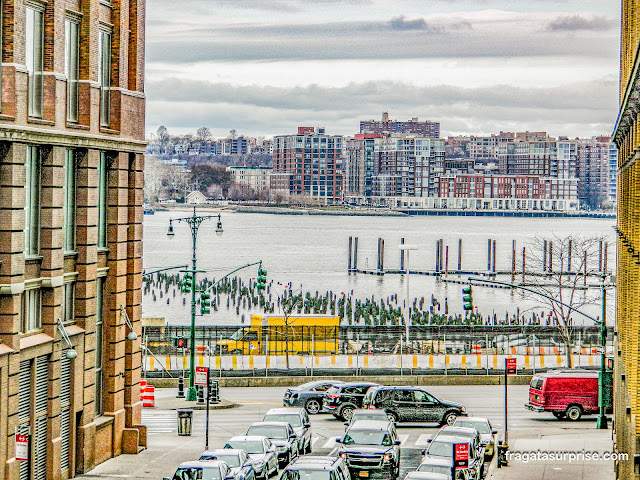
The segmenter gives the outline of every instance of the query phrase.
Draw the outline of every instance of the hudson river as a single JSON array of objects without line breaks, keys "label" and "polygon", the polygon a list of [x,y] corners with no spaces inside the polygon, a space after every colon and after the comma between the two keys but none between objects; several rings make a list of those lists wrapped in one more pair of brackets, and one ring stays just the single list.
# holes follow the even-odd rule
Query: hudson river
[{"label": "hudson river", "polygon": [[[516,239],[518,264],[523,246],[530,245],[535,236],[548,237],[575,234],[585,237],[605,235],[609,241],[608,268],[615,269],[615,219],[589,219],[420,216],[407,217],[289,215],[257,214],[222,212],[223,236],[216,236],[216,219],[204,221],[198,233],[198,268],[209,278],[219,278],[239,266],[261,260],[268,273],[268,282],[273,281],[270,292],[274,297],[284,289],[276,283],[292,284],[294,289],[323,294],[328,291],[351,294],[358,299],[370,298],[381,299],[397,293],[399,304],[404,300],[406,289],[403,275],[347,274],[348,236],[359,236],[358,269],[375,269],[377,260],[377,237],[385,239],[385,269],[398,269],[400,265],[400,238],[405,237],[405,243],[417,245],[418,249],[410,253],[410,270],[434,270],[436,241],[442,238],[449,247],[449,269],[457,268],[458,239],[462,238],[462,269],[482,272],[487,270],[487,239],[496,239],[497,270],[510,270],[512,241]],[[144,217],[144,267],[147,271],[170,266],[191,263],[192,239],[188,224],[174,222],[175,237],[171,240],[166,234],[170,219],[189,215],[189,211],[159,212]],[[515,313],[517,309],[549,310],[541,303],[536,303],[508,290],[473,287],[474,303],[482,314],[504,318],[506,312]],[[443,306],[446,297],[451,315],[462,312],[461,286],[437,281],[434,276],[410,275],[410,296],[419,299],[424,296],[427,305],[433,293]],[[175,298],[170,292],[170,304],[158,297],[154,303],[150,294],[143,297],[143,316],[164,316],[168,324],[189,324],[189,305],[183,306],[179,293]],[[198,319],[198,324],[241,324],[234,310],[226,310],[226,301],[222,301],[220,310]],[[257,266],[236,273],[245,281],[256,276]],[[613,289],[608,300],[607,322],[611,324],[614,317]],[[596,305],[585,307],[592,316],[600,315],[599,300]],[[203,209],[197,212],[203,216],[213,213]]]}]

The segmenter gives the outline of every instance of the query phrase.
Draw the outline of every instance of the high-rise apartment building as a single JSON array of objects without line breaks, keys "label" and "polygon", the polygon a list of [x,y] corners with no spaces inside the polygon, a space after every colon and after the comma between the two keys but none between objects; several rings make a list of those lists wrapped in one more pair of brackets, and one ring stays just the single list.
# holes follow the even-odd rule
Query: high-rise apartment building
[{"label": "high-rise apartment building", "polygon": [[401,133],[411,134],[433,138],[440,138],[440,122],[421,121],[416,117],[406,121],[390,120],[387,112],[384,112],[381,120],[373,120],[360,121],[360,133],[381,134],[392,135],[390,134]]},{"label": "high-rise apartment building", "polygon": [[[71,478],[120,453],[135,453],[146,441],[146,429],[140,425],[141,411],[139,384],[141,359],[139,338],[133,341],[132,331],[140,333],[141,302],[144,134],[144,0],[10,0],[2,1],[2,54],[0,122],[0,358],[0,479],[29,480]],[[29,462],[15,459],[14,434],[29,435]]]},{"label": "high-rise apartment building", "polygon": [[[615,164],[617,160],[617,149],[611,141],[611,137],[594,137],[590,139],[582,139],[578,141],[578,161],[579,197],[583,205],[592,208],[601,208],[616,203],[616,177]],[[612,169],[612,162],[615,167]]]},{"label": "high-rise apartment building", "polygon": [[340,135],[327,135],[324,128],[304,127],[298,127],[298,135],[285,135],[273,137],[273,174],[289,174],[289,176],[276,175],[280,185],[283,178],[289,178],[289,193],[296,195],[304,195],[317,198],[322,202],[329,204],[341,202],[343,193],[343,180],[342,167],[344,143],[344,138]]},{"label": "high-rise apartment building", "polygon": [[638,17],[640,13],[640,0],[622,0],[620,100],[620,109],[613,136],[618,149],[618,201],[617,228],[619,239],[617,246],[616,307],[616,343],[614,361],[614,439],[615,452],[628,454],[627,461],[616,461],[616,478],[623,480],[640,478],[638,459],[640,454],[640,307],[640,261],[638,257],[640,250],[640,163],[637,159],[637,150],[640,146],[640,78],[638,74],[640,60],[637,53],[640,46],[640,33],[638,29]]},{"label": "high-rise apartment building", "polygon": [[372,196],[373,188],[373,177],[375,172],[376,152],[379,148],[380,139],[385,138],[385,135],[375,134],[356,134],[354,139],[346,139],[344,159],[344,183],[345,199],[352,203],[356,203],[360,204],[368,202]]}]

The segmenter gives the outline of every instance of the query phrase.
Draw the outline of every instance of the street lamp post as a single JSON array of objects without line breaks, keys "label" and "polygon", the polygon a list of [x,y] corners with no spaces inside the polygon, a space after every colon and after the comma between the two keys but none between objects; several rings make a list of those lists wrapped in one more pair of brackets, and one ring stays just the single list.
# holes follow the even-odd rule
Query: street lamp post
[{"label": "street lamp post", "polygon": [[[192,296],[191,301],[190,350],[190,361],[189,372],[190,376],[187,394],[187,401],[195,401],[197,397],[195,386],[195,329],[196,307],[196,281],[197,265],[196,244],[198,229],[203,221],[216,218],[214,215],[203,216],[197,215],[195,206],[194,205],[193,215],[189,217],[171,219],[167,234],[171,239],[175,235],[172,222],[184,222],[188,224],[190,228],[192,236],[192,270],[184,270],[192,275],[191,279],[192,285],[191,292]],[[218,214],[217,219],[216,233],[219,237],[223,232],[220,214]]]},{"label": "street lamp post", "polygon": [[599,385],[598,394],[599,414],[596,426],[597,429],[608,429],[608,421],[606,415],[605,397],[606,349],[607,334],[606,327],[606,287],[605,285],[606,275],[603,271],[602,276],[601,290],[602,300],[602,313],[600,325],[601,361],[601,365],[599,377]]},{"label": "street lamp post", "polygon": [[400,246],[400,250],[405,252],[406,256],[405,260],[406,276],[406,315],[405,319],[406,339],[407,343],[409,340],[410,310],[410,305],[409,300],[410,296],[409,283],[410,272],[409,265],[409,252],[412,250],[417,250],[417,245],[401,244]]}]

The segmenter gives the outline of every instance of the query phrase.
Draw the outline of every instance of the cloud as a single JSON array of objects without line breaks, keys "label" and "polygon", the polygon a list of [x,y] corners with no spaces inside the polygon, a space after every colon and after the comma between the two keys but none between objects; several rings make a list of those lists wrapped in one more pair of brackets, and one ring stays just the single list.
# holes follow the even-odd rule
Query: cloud
[{"label": "cloud", "polygon": [[389,28],[393,30],[401,31],[410,30],[425,30],[429,29],[427,22],[422,18],[411,20],[406,20],[404,16],[400,16],[392,19],[388,22]]},{"label": "cloud", "polygon": [[324,125],[333,133],[352,134],[357,131],[359,120],[375,117],[387,110],[399,119],[417,116],[441,122],[443,134],[459,133],[476,134],[496,132],[503,130],[545,130],[559,135],[584,136],[610,133],[615,119],[617,99],[617,85],[614,79],[576,83],[559,87],[525,89],[509,85],[497,85],[480,88],[466,88],[443,85],[424,87],[398,82],[362,82],[334,88],[312,85],[305,87],[284,88],[258,85],[236,86],[226,83],[166,79],[162,81],[149,81],[147,85],[149,125],[167,124],[173,127],[195,129],[204,124],[218,129],[241,128],[248,135],[281,134],[293,131],[298,124]]},{"label": "cloud", "polygon": [[596,31],[606,31],[614,27],[615,23],[614,21],[603,16],[596,16],[591,18],[587,18],[580,15],[573,15],[571,16],[564,16],[558,17],[552,21],[547,26],[547,30],[555,32]]}]

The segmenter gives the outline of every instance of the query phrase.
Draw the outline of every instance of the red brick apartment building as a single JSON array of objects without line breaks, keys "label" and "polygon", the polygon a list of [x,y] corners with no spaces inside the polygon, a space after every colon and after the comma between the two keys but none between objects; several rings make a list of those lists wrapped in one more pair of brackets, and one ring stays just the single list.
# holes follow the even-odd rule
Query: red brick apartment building
[{"label": "red brick apartment building", "polygon": [[[144,133],[144,0],[1,0],[2,69],[1,73],[0,148],[0,480],[68,479],[122,453],[136,453],[146,442],[146,429],[140,425],[141,405],[139,401],[140,339],[132,340],[132,331],[140,333],[141,302]],[[29,435],[29,462],[15,459],[15,433]]]}]

